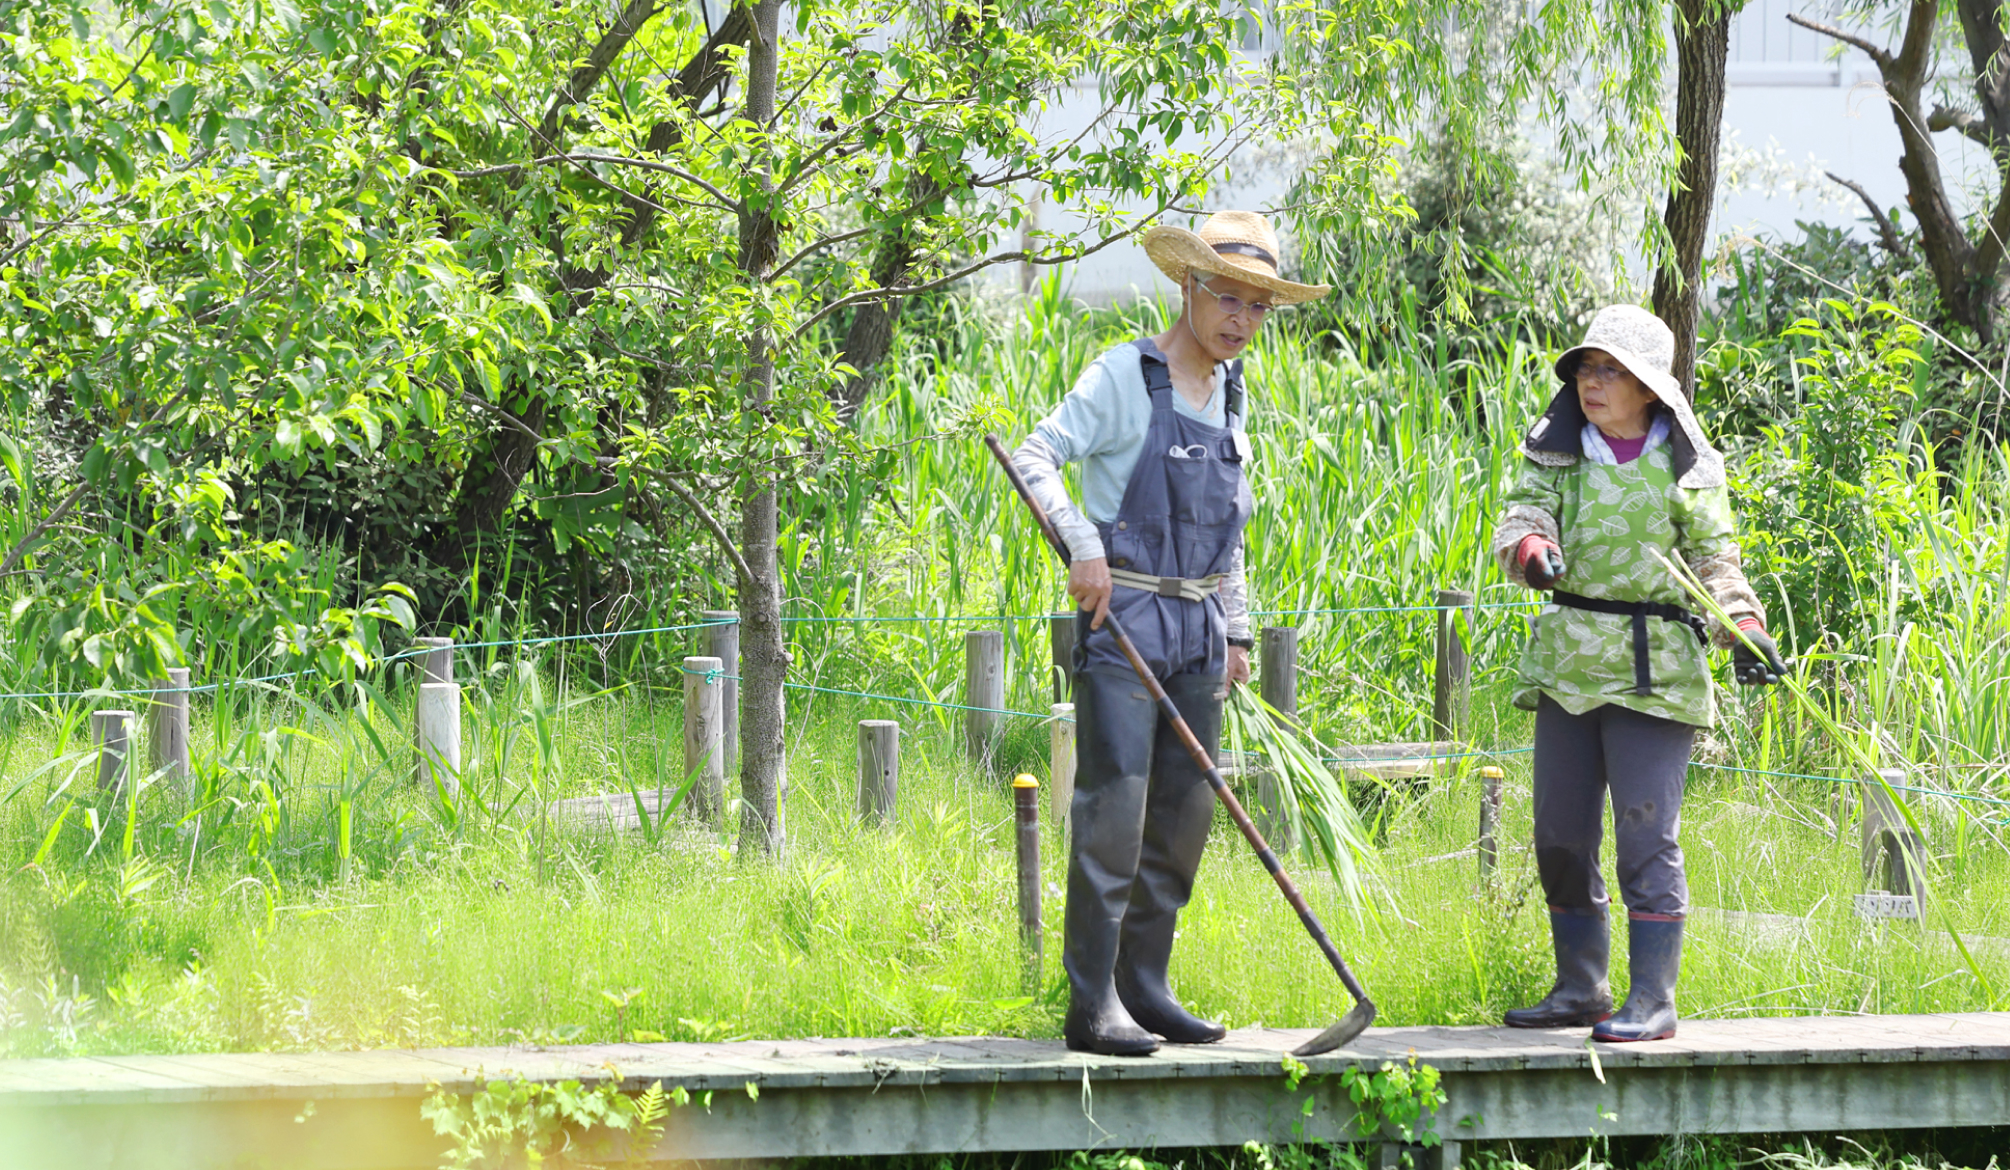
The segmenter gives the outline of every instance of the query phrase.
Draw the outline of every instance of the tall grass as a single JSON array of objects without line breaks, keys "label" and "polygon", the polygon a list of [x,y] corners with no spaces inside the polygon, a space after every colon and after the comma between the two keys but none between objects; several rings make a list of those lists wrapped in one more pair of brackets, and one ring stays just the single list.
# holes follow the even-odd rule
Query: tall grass
[{"label": "tall grass", "polygon": [[[409,662],[339,685],[290,679],[198,697],[194,793],[152,776],[123,806],[94,791],[86,715],[106,697],[0,702],[0,1045],[14,1053],[664,1036],[999,1031],[1052,1035],[1060,997],[1050,930],[1046,981],[1021,984],[1010,904],[1009,807],[998,783],[955,759],[957,712],[829,692],[958,700],[965,629],[1003,624],[1011,708],[1038,714],[1050,698],[1045,614],[1062,603],[1060,572],[1019,515],[975,439],[986,426],[1022,435],[1105,345],[1162,328],[1165,306],[1080,313],[1052,285],[1010,313],[967,305],[924,344],[911,338],[860,426],[886,465],[790,512],[783,550],[792,638],[790,861],[773,869],[738,865],[727,840],[678,821],[620,842],[566,830],[545,813],[566,796],[675,788],[682,782],[678,660],[701,645],[693,631],[463,652],[465,775],[456,801],[411,786]],[[1549,355],[1516,349],[1450,366],[1424,343],[1369,364],[1343,340],[1279,328],[1249,357],[1257,514],[1249,533],[1255,608],[1301,629],[1301,716],[1325,743],[1427,739],[1434,617],[1414,609],[1448,586],[1479,593],[1473,741],[1507,750],[1527,745],[1527,717],[1508,703],[1526,610],[1493,568],[1485,545],[1521,429],[1550,393]],[[1951,874],[1942,895],[1994,984],[2004,978],[2006,852],[2004,663],[2010,662],[2010,464],[1977,447],[1950,464],[1909,435],[1883,539],[1890,569],[1864,599],[1877,615],[1851,643],[1773,622],[1832,666],[1825,701],[1877,734],[1914,785],[1954,795],[1916,798]],[[1699,906],[1797,921],[1701,915],[1682,993],[1689,1012],[1891,1011],[1991,1007],[1936,934],[1867,933],[1846,907],[1857,886],[1852,791],[1837,747],[1776,695],[1727,694],[1723,723],[1704,744],[1683,829]],[[1342,931],[1390,1021],[1484,1021],[1547,986],[1548,961],[1527,853],[1510,847],[1498,883],[1479,889],[1470,856],[1478,793],[1468,777],[1389,797],[1384,864],[1398,912]],[[1231,834],[1218,833],[1179,951],[1181,991],[1231,1023],[1325,1024],[1348,1004]],[[853,719],[904,721],[902,825],[889,835],[852,823]],[[1010,718],[997,768],[1045,773],[1045,724]],[[495,644],[527,635],[476,581],[464,640]],[[655,598],[619,624],[674,626],[726,597]],[[1526,757],[1509,755],[1509,842],[1526,839]],[[1352,923],[1340,892],[1323,878],[1306,882],[1328,921]],[[1048,838],[1049,897],[1059,899],[1061,841]]]}]

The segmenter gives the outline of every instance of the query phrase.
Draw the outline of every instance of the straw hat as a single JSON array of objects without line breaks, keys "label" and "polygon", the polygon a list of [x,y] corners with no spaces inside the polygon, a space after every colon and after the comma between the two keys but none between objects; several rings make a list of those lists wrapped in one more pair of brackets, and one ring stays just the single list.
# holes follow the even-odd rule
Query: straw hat
[{"label": "straw hat", "polygon": [[1189,273],[1196,271],[1223,276],[1268,290],[1280,306],[1315,300],[1329,293],[1331,286],[1301,284],[1282,279],[1279,272],[1280,243],[1265,217],[1249,211],[1221,211],[1210,216],[1197,232],[1169,225],[1155,226],[1145,233],[1142,243],[1149,257],[1170,279],[1184,287]]}]

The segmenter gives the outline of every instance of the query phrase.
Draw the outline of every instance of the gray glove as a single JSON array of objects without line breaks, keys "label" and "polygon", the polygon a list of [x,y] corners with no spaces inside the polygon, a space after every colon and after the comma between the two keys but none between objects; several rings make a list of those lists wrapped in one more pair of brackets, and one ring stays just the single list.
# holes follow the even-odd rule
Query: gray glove
[{"label": "gray glove", "polygon": [[1742,639],[1734,647],[1734,676],[1739,684],[1750,686],[1778,684],[1790,671],[1775,642],[1762,626],[1750,620],[1739,623],[1739,629],[1750,642],[1750,647]]}]

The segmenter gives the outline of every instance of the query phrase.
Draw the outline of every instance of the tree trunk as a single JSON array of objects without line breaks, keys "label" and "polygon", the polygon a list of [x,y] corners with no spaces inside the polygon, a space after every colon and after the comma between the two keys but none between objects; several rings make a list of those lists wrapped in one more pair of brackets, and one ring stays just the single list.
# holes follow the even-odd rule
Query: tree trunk
[{"label": "tree trunk", "polygon": [[[456,495],[452,525],[434,552],[437,558],[464,569],[477,542],[496,533],[535,461],[546,410],[545,398],[534,392],[520,420],[527,429],[504,425],[493,428],[472,462],[474,473],[464,479]],[[549,104],[531,145],[537,154],[560,148],[564,113],[589,96],[611,66],[659,10],[653,0],[627,0]],[[725,81],[728,49],[744,42],[749,25],[744,9],[736,7],[666,89],[666,94],[691,108]],[[566,264],[560,233],[548,233],[559,270],[557,286],[546,291],[571,314],[583,309],[613,272],[612,265],[586,270]],[[624,226],[623,247],[633,247],[654,225],[653,208],[629,200],[629,222]],[[666,150],[678,124],[667,119],[652,129],[650,150]]]},{"label": "tree trunk", "polygon": [[[2004,253],[2000,232],[2010,226],[2010,192],[2001,191],[1980,248],[1968,236],[1946,193],[1931,132],[1957,125],[1987,143],[1987,126],[1969,128],[1960,113],[1937,108],[1929,118],[1921,108],[1922,93],[1931,73],[1937,21],[1941,10],[1939,0],[1911,0],[1899,49],[1894,52],[1853,33],[1797,13],[1788,14],[1789,21],[1863,50],[1877,65],[1902,146],[1900,169],[1906,181],[1908,204],[1918,224],[1921,250],[1932,272],[1944,315],[1973,330],[1985,345],[1993,339],[1989,292]],[[1978,96],[1987,107],[1992,97],[1988,86],[1978,86]],[[1997,5],[1984,0],[1983,8],[1993,14]]]},{"label": "tree trunk", "polygon": [[545,408],[545,399],[534,394],[520,420],[524,427],[501,425],[490,434],[485,455],[476,465],[480,470],[471,482],[464,480],[456,499],[452,529],[439,554],[446,563],[462,568],[470,563],[474,546],[484,538],[495,534],[522,484],[536,461]]},{"label": "tree trunk", "polygon": [[[857,307],[845,339],[840,359],[858,372],[841,385],[837,407],[840,417],[847,418],[859,410],[881,376],[881,368],[892,342],[897,321],[907,298],[896,297],[866,303]],[[913,236],[903,225],[886,230],[879,239],[869,273],[874,286],[892,288],[904,282],[916,258]],[[941,193],[941,186],[927,175],[918,173],[909,180],[905,194],[910,204],[923,204]]]},{"label": "tree trunk", "polygon": [[1682,155],[1675,183],[1665,204],[1664,223],[1670,235],[1672,254],[1657,272],[1652,295],[1653,311],[1669,326],[1675,337],[1673,373],[1690,401],[1695,397],[1695,359],[1700,311],[1701,265],[1714,201],[1725,84],[1729,23],[1738,4],[1722,0],[1677,0],[1675,18],[1678,67],[1676,129]]},{"label": "tree trunk", "polygon": [[[750,471],[741,489],[742,553],[750,573],[740,584],[741,664],[741,780],[740,857],[779,857],[785,842],[784,819],[787,778],[784,735],[787,652],[780,619],[781,592],[777,550],[778,512],[775,487],[769,472]],[[759,0],[754,9],[754,32],[748,52],[746,118],[758,126],[768,125],[775,115],[780,0]],[[747,365],[743,387],[743,415],[749,435],[762,429],[774,392],[773,338],[764,327],[746,337]],[[739,261],[751,285],[758,285],[775,262],[779,236],[770,208],[746,206],[739,222]],[[765,160],[758,165],[760,186],[770,188],[772,169]]]}]

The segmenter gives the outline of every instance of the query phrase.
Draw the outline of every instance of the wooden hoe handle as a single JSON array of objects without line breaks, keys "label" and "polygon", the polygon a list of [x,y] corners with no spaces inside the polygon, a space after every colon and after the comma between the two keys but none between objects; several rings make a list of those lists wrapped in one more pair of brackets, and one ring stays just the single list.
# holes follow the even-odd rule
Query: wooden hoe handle
[{"label": "wooden hoe handle", "polygon": [[[1349,968],[1315,914],[1263,836],[1226,783],[1220,771],[1130,639],[1113,613],[1104,615],[1105,624],[1160,711],[1168,721],[1257,856],[1349,992],[1358,1003],[1371,1005],[1366,993]],[[1036,500],[996,434],[988,434],[985,441],[1016,492],[1031,512],[1040,530],[1065,565],[1070,563],[1069,553],[1050,517]]]}]

